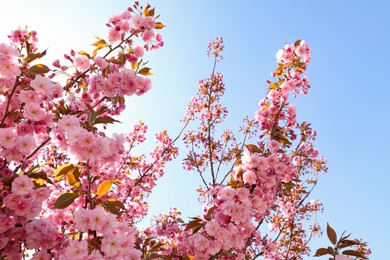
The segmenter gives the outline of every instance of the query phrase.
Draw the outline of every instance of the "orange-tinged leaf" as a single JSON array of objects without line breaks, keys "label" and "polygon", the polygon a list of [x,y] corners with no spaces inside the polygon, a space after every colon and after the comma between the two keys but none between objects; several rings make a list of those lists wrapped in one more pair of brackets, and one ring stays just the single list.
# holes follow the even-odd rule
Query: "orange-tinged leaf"
[{"label": "orange-tinged leaf", "polygon": [[99,186],[96,192],[96,195],[101,196],[102,196],[109,192],[110,188],[111,188],[113,181],[111,180],[107,180],[103,182],[99,185]]},{"label": "orange-tinged leaf", "polygon": [[98,38],[99,40],[91,44],[94,46],[95,46],[100,49],[101,48],[105,48],[103,47],[107,46],[106,41],[104,39]]},{"label": "orange-tinged leaf", "polygon": [[133,70],[137,70],[139,66],[139,63],[137,62],[133,62],[135,63],[131,63],[131,66]]},{"label": "orange-tinged leaf", "polygon": [[79,168],[75,167],[74,168],[68,171],[66,175],[66,178],[69,184],[72,186],[77,188],[81,186],[81,183],[79,178],[80,174]]},{"label": "orange-tinged leaf", "polygon": [[160,23],[162,22],[157,22],[155,26],[155,29],[163,29],[165,27],[164,24]]},{"label": "orange-tinged leaf", "polygon": [[105,48],[107,45],[106,41],[103,39],[99,39],[98,37],[99,41],[96,42],[91,45],[96,46],[96,47],[93,51],[92,55],[94,58],[97,54],[98,50]]},{"label": "orange-tinged leaf", "polygon": [[79,53],[77,54],[88,56],[86,57],[91,58],[90,54],[88,52],[82,50],[77,52]]},{"label": "orange-tinged leaf", "polygon": [[145,7],[147,8],[144,9],[143,15],[146,16],[148,15],[150,8],[149,10],[149,5]]},{"label": "orange-tinged leaf", "polygon": [[69,171],[73,168],[76,167],[72,164],[69,163],[67,164],[62,165],[55,170],[53,174],[55,177],[55,179],[56,181],[60,181],[67,173]]},{"label": "orange-tinged leaf", "polygon": [[74,201],[78,196],[79,198],[79,194],[75,193],[65,193],[63,194],[57,198],[56,203],[55,201],[54,207],[58,209],[63,209],[67,207],[74,202]]},{"label": "orange-tinged leaf", "polygon": [[149,16],[153,17],[155,13],[155,8],[151,9],[150,9],[147,14],[147,16]]},{"label": "orange-tinged leaf", "polygon": [[272,90],[277,88],[277,85],[274,83],[270,83],[269,85],[269,89],[273,89]]},{"label": "orange-tinged leaf", "polygon": [[46,55],[47,50],[44,51],[40,53],[31,53],[29,52],[26,59],[26,62],[29,63],[37,59],[39,59],[45,55]]},{"label": "orange-tinged leaf", "polygon": [[42,75],[42,76],[46,73],[50,71],[50,69],[45,65],[41,64],[37,64],[33,66],[28,69],[28,72],[35,76],[36,75]]},{"label": "orange-tinged leaf", "polygon": [[276,76],[281,76],[283,72],[284,68],[282,66],[280,67],[279,67],[275,70]]},{"label": "orange-tinged leaf", "polygon": [[138,73],[144,76],[148,76],[153,74],[150,72],[150,68],[146,67],[143,68],[138,71]]}]

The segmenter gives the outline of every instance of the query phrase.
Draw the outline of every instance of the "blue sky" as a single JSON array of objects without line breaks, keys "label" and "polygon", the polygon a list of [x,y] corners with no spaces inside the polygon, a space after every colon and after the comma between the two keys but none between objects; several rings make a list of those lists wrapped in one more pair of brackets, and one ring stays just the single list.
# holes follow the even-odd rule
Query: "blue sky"
[{"label": "blue sky", "polygon": [[[329,162],[329,172],[321,177],[313,198],[319,198],[325,205],[325,213],[318,217],[323,226],[327,221],[340,233],[345,229],[355,237],[362,237],[373,249],[372,259],[386,259],[390,228],[387,222],[390,214],[390,198],[388,161],[390,142],[388,136],[390,124],[388,100],[390,96],[388,79],[390,4],[388,0],[358,1],[308,1],[244,1],[208,0],[188,1],[149,1],[161,15],[161,21],[168,26],[163,31],[165,47],[149,56],[154,75],[154,88],[144,96],[130,98],[126,114],[121,118],[122,124],[114,130],[125,131],[135,122],[141,119],[150,126],[150,134],[166,128],[173,136],[179,132],[181,120],[190,97],[196,93],[198,80],[207,77],[211,71],[212,61],[206,57],[207,42],[218,36],[223,36],[225,43],[224,59],[218,66],[218,71],[224,74],[226,86],[225,102],[231,114],[225,127],[235,129],[245,115],[252,116],[257,108],[258,100],[264,96],[267,81],[276,64],[274,53],[287,42],[293,42],[297,39],[305,39],[310,45],[313,58],[306,75],[311,79],[312,88],[308,95],[296,99],[298,119],[310,121],[318,133],[317,146]],[[15,0],[2,6],[0,13],[1,17],[0,38],[2,42],[6,40],[6,35],[18,26],[28,25],[37,31],[42,50],[49,46],[47,64],[71,49],[79,50],[89,49],[95,35],[105,36],[105,21],[112,15],[120,12],[130,5],[131,1],[75,0],[61,1],[43,0],[37,1]],[[185,173],[178,160],[175,165],[170,165],[150,201],[151,213],[167,212],[170,207],[177,206],[186,217],[200,213],[195,190],[201,182],[196,175]],[[312,244],[314,249],[327,243],[325,239]]]}]

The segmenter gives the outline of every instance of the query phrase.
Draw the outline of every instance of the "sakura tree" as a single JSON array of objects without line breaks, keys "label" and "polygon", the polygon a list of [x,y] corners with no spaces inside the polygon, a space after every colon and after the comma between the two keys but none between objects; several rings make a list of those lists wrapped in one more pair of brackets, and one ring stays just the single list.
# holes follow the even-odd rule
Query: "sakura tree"
[{"label": "sakura tree", "polygon": [[[0,80],[2,87],[0,94],[0,256],[4,259],[208,259],[300,259],[311,254],[309,241],[322,233],[315,215],[323,210],[322,204],[309,196],[317,183],[319,173],[327,171],[326,162],[314,145],[316,133],[308,122],[297,122],[296,107],[290,102],[297,94],[306,94],[311,86],[307,77],[303,75],[311,58],[308,44],[302,40],[286,45],[276,53],[277,67],[272,73],[273,79],[267,82],[268,90],[253,118],[245,118],[237,133],[220,128],[229,111],[220,101],[225,91],[222,74],[216,72],[216,65],[222,60],[223,40],[219,37],[209,44],[208,53],[215,61],[209,78],[200,81],[198,92],[190,101],[182,121],[183,127],[181,133],[173,139],[165,130],[155,134],[156,147],[147,154],[138,152],[147,135],[147,125],[141,121],[125,134],[106,135],[106,126],[118,122],[115,118],[125,110],[127,96],[144,94],[151,89],[150,70],[143,54],[162,48],[164,43],[160,31],[164,26],[154,8],[136,3],[108,20],[108,38],[97,38],[93,52],[73,51],[64,55],[65,60],[55,60],[51,67],[38,62],[47,53],[38,48],[37,32],[24,29],[15,30],[9,36],[10,43],[0,43]],[[201,187],[198,191],[203,204],[203,215],[184,220],[178,209],[156,216],[149,227],[140,230],[137,225],[148,213],[147,199],[159,178],[165,174],[165,165],[176,158],[180,139],[184,143],[186,155],[183,164],[185,171],[198,173]],[[330,255],[333,259],[366,258],[370,251],[362,241],[354,240],[343,234],[338,238],[335,231],[328,225],[327,234],[333,247],[318,249],[314,256]]]}]

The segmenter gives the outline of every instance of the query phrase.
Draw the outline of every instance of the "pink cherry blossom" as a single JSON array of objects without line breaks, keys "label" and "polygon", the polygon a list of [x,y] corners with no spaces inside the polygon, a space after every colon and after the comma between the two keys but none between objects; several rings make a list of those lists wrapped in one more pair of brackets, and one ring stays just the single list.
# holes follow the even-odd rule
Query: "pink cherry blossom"
[{"label": "pink cherry blossom", "polygon": [[36,140],[33,134],[27,134],[26,135],[18,136],[15,141],[17,143],[18,149],[22,154],[27,155],[29,154],[35,149],[36,145]]},{"label": "pink cherry blossom", "polygon": [[52,94],[54,83],[50,80],[47,78],[40,75],[37,75],[34,80],[32,80],[30,84],[36,93],[43,95],[51,96]]},{"label": "pink cherry blossom", "polygon": [[88,257],[88,245],[86,240],[78,241],[72,240],[69,242],[69,246],[66,248],[64,258],[62,259],[73,259],[82,260]]},{"label": "pink cherry blossom", "polygon": [[0,128],[0,146],[4,147],[5,148],[11,148],[15,146],[15,142],[17,135],[17,134],[14,128]]},{"label": "pink cherry blossom", "polygon": [[25,195],[31,193],[33,190],[34,185],[32,179],[25,175],[24,175],[17,177],[12,183],[12,193],[16,194],[17,195]]},{"label": "pink cherry blossom", "polygon": [[76,68],[82,71],[88,70],[90,66],[90,62],[87,56],[83,55],[80,55],[75,58],[75,64]]},{"label": "pink cherry blossom", "polygon": [[46,115],[44,110],[43,109],[39,104],[35,103],[27,103],[26,105],[25,103],[23,115],[26,119],[28,119],[32,121],[39,121],[43,119]]}]

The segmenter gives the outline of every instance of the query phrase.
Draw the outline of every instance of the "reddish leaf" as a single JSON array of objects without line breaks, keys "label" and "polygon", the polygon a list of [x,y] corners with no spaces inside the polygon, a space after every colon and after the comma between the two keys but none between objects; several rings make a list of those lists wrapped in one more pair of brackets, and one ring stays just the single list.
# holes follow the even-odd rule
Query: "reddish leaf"
[{"label": "reddish leaf", "polygon": [[248,150],[250,150],[250,152],[256,153],[260,153],[261,151],[256,145],[252,144],[247,144],[245,145]]},{"label": "reddish leaf", "polygon": [[97,117],[94,122],[94,124],[100,124],[98,123],[105,124],[111,124],[115,122],[121,122],[117,120],[116,120],[111,117],[107,116],[103,116],[101,117]]},{"label": "reddish leaf", "polygon": [[329,250],[332,248],[319,248],[316,252],[314,256],[315,257],[317,257],[322,256],[327,254],[332,255],[333,255],[333,250]]},{"label": "reddish leaf", "polygon": [[327,224],[327,235],[332,244],[335,245],[337,242],[337,235],[333,228],[332,229],[328,223]]},{"label": "reddish leaf", "polygon": [[351,256],[355,256],[361,258],[367,259],[364,255],[357,251],[353,250],[346,250],[342,252],[342,254]]}]

